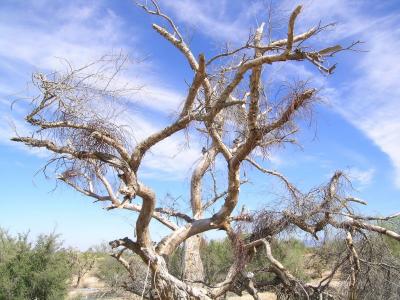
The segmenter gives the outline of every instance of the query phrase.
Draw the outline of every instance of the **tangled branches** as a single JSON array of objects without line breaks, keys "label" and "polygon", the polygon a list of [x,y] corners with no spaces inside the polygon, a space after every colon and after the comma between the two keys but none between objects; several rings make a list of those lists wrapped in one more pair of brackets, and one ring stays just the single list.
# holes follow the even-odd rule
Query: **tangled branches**
[{"label": "tangled branches", "polygon": [[[272,150],[286,143],[294,143],[299,121],[318,99],[318,91],[305,81],[290,85],[285,94],[276,101],[267,99],[263,82],[263,70],[274,64],[296,61],[310,63],[327,75],[331,75],[337,65],[330,65],[328,59],[341,52],[352,49],[358,42],[346,47],[335,45],[320,49],[306,47],[308,40],[323,32],[326,26],[318,26],[296,35],[295,24],[302,7],[296,7],[288,20],[286,37],[275,41],[265,39],[263,22],[242,46],[210,57],[206,53],[195,56],[174,21],[152,0],[150,4],[138,4],[147,13],[165,20],[167,27],[153,23],[153,30],[182,54],[193,73],[184,102],[177,113],[177,117],[163,128],[139,140],[132,139],[132,134],[124,129],[121,113],[121,103],[117,103],[124,91],[114,80],[126,61],[121,55],[113,58],[106,57],[97,62],[76,70],[69,67],[66,73],[36,74],[33,78],[40,95],[32,103],[32,110],[26,115],[26,121],[35,130],[31,136],[12,138],[31,147],[44,148],[55,154],[53,160],[59,163],[58,178],[78,192],[106,204],[108,209],[125,209],[136,213],[135,240],[128,237],[110,242],[111,247],[136,253],[148,267],[152,280],[151,288],[160,299],[216,299],[238,286],[248,291],[255,299],[259,299],[257,289],[265,285],[273,287],[280,298],[311,299],[331,299],[344,296],[339,290],[332,291],[331,284],[336,276],[343,276],[347,287],[344,293],[351,300],[363,294],[362,287],[372,280],[374,266],[389,271],[387,278],[392,279],[397,273],[395,264],[371,258],[373,237],[381,235],[400,242],[400,234],[377,223],[383,219],[356,214],[352,206],[367,203],[346,194],[347,179],[342,172],[336,172],[326,185],[306,193],[302,192],[282,174],[261,165],[258,153],[268,155]],[[190,180],[190,195],[187,202],[191,209],[190,214],[183,210],[184,205],[171,207],[160,206],[154,189],[142,181],[143,159],[152,148],[172,136],[184,131],[189,135],[191,125],[206,138]],[[283,235],[292,232],[318,240],[330,229],[341,237],[343,250],[331,265],[331,271],[315,284],[299,279],[274,254],[274,242]],[[288,198],[281,203],[282,209],[263,211],[253,216],[244,209],[238,214],[237,209],[241,194],[239,187],[249,181],[242,168],[245,163],[253,165],[254,171],[278,179],[288,191]],[[213,285],[206,284],[200,250],[202,234],[214,230],[224,230],[229,237],[235,258],[224,279]],[[261,271],[273,277],[264,284],[257,281],[247,268],[261,248],[266,262]],[[169,272],[167,261],[180,245],[184,245],[183,277],[179,278]],[[154,241],[150,227],[153,218],[170,230],[160,241]],[[204,188],[207,182],[212,186],[214,197],[205,200]],[[250,222],[249,230],[235,232],[235,225]],[[215,168],[220,168],[224,184],[215,175]],[[116,257],[131,272],[131,266],[125,263],[121,254]],[[224,191],[217,191],[221,185]],[[105,67],[111,63],[112,68]]]}]

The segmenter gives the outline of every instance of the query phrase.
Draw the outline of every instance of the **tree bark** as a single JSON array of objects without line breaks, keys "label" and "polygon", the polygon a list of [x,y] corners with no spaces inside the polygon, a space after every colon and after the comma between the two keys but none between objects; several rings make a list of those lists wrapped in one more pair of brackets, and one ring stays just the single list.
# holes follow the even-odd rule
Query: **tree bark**
[{"label": "tree bark", "polygon": [[[200,253],[202,235],[198,234],[187,239],[184,246],[184,260],[183,281],[194,284],[199,287],[204,280],[204,268]],[[202,180],[206,172],[215,158],[218,152],[215,146],[211,146],[203,155],[203,156],[196,167],[192,175],[191,182],[191,206],[194,219],[199,219],[203,216],[202,191]]]},{"label": "tree bark", "polygon": [[151,264],[152,276],[152,291],[151,299],[168,300],[172,299],[189,300],[210,300],[212,299],[209,294],[209,291],[205,288],[192,285],[194,284],[187,283],[178,279],[170,274],[167,268],[165,261],[162,257],[157,255],[155,256],[152,255],[152,259],[153,263]]},{"label": "tree bark", "polygon": [[191,237],[185,241],[184,256],[184,266],[183,279],[185,282],[192,283],[196,286],[200,286],[204,279],[204,269],[200,253],[201,239],[202,239],[201,235],[196,235]]}]

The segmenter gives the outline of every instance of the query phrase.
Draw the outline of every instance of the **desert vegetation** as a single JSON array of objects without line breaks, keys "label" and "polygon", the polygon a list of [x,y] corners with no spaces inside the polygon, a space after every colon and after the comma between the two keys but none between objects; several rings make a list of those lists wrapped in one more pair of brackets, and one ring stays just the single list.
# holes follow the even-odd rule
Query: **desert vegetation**
[{"label": "desert vegetation", "polygon": [[[302,121],[307,120],[320,98],[319,92],[305,79],[274,87],[265,85],[261,74],[273,65],[290,63],[310,64],[328,77],[336,68],[334,61],[336,55],[352,55],[359,42],[319,47],[313,40],[334,24],[319,24],[303,32],[297,32],[296,22],[303,6],[297,6],[291,13],[285,25],[285,32],[280,39],[272,40],[268,22],[261,22],[239,48],[224,47],[218,55],[207,49],[195,55],[175,21],[165,14],[157,2],[153,0],[138,5],[144,12],[157,18],[152,27],[156,33],[153,38],[161,38],[181,54],[192,75],[185,98],[170,123],[138,141],[123,112],[127,111],[124,87],[117,81],[127,60],[123,54],[107,55],[96,61],[81,67],[68,66],[66,72],[34,73],[33,80],[38,95],[33,99],[24,120],[32,130],[31,135],[17,135],[11,140],[31,147],[46,149],[53,155],[44,168],[47,172],[53,172],[59,181],[96,202],[102,202],[107,210],[128,210],[136,217],[135,229],[129,237],[117,237],[109,243],[113,251],[110,258],[102,253],[68,253],[72,259],[67,264],[64,251],[59,250],[50,238],[39,239],[33,247],[23,238],[4,238],[13,247],[21,247],[27,256],[44,252],[52,258],[40,264],[39,274],[50,273],[57,277],[54,287],[73,277],[64,269],[68,266],[76,272],[75,286],[79,286],[83,276],[96,267],[98,275],[113,291],[122,290],[151,299],[213,299],[246,293],[255,299],[260,299],[262,291],[272,292],[280,299],[395,299],[399,297],[399,234],[398,213],[384,217],[363,215],[358,208],[368,203],[351,195],[351,183],[344,172],[336,171],[321,185],[306,191],[299,190],[286,176],[269,168],[265,160],[272,151],[294,142]],[[162,204],[155,188],[147,184],[141,173],[142,162],[151,149],[176,135],[182,136],[183,142],[195,139],[202,143],[203,150],[191,171],[188,196]],[[238,206],[241,187],[250,182],[256,174],[276,179],[283,188],[278,203],[272,208],[266,205],[257,211]],[[14,271],[29,277],[18,284],[17,297],[48,299],[65,295],[65,286],[53,292],[53,281],[42,281],[35,274],[30,275],[28,271]],[[49,287],[31,296],[23,284],[35,278]],[[151,227],[152,219],[169,231],[160,239],[155,239]],[[226,237],[220,240],[208,240],[205,234],[216,230],[224,232]],[[17,259],[18,251],[12,251],[6,260]],[[6,261],[4,275],[13,270]],[[3,280],[16,278],[13,273]],[[15,294],[4,294],[6,299]]]},{"label": "desert vegetation", "polygon": [[36,241],[30,242],[28,234],[11,235],[4,230],[0,230],[0,299],[9,300],[14,299],[18,300],[27,299],[62,299],[67,296],[68,288],[68,282],[73,274],[68,251],[62,248],[57,235],[53,234],[39,236]]},{"label": "desert vegetation", "polygon": [[[13,236],[2,230],[0,247],[2,255],[0,262],[0,278],[1,290],[0,299],[89,299],[138,299],[151,297],[151,285],[146,282],[147,267],[136,254],[127,254],[123,256],[135,270],[129,273],[115,258],[109,246],[105,244],[95,246],[85,252],[63,247],[60,236],[53,234],[40,236],[34,241],[30,241],[28,233]],[[275,240],[273,244],[275,257],[288,267],[288,271],[304,282],[317,282],[326,276],[334,266],[332,256],[345,251],[342,240],[332,237],[325,240],[323,244],[307,245],[302,241],[293,238]],[[400,262],[400,250],[398,244],[389,239],[371,235],[370,239],[376,246],[370,249],[368,255],[371,260],[368,264],[361,260],[361,271],[366,275],[360,278],[360,285],[365,287],[359,290],[360,299],[397,299],[399,290],[396,283],[399,278]],[[204,282],[211,286],[222,280],[235,259],[229,239],[202,241],[200,249],[204,268]],[[255,275],[253,280],[261,298],[267,292],[266,300],[273,295],[282,296],[280,289],[273,286],[274,277],[264,271],[268,263],[262,248],[254,260],[246,267],[246,271]],[[180,279],[183,275],[183,247],[179,247],[168,262],[170,273]],[[339,293],[345,293],[348,279],[345,273],[338,272],[332,279],[334,283],[332,289]],[[235,290],[227,294],[228,298],[238,295],[249,295],[238,285]],[[400,220],[396,219],[387,226],[399,229]],[[357,244],[362,249],[366,246]],[[343,266],[344,269],[352,266]]]}]

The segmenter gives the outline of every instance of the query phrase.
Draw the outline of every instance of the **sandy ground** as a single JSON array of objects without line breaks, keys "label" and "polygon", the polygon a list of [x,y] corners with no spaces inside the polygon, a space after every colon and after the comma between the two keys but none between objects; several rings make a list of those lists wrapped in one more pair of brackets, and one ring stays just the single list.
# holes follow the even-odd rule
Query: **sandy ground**
[{"label": "sandy ground", "polygon": [[[110,298],[110,297],[104,298],[106,297],[101,297],[101,292],[102,288],[97,289],[93,288],[81,288],[77,289],[73,289],[71,290],[67,299],[70,300],[93,300],[97,299],[112,300],[136,300],[141,299],[135,295],[124,297],[114,297]],[[258,294],[262,300],[276,300],[277,298],[275,294],[266,292]],[[243,296],[228,296],[227,300],[228,299],[233,300],[253,300],[253,298],[249,295],[244,294]]]},{"label": "sandy ground", "polygon": [[[92,300],[96,299],[113,300],[131,300],[140,299],[134,295],[123,297],[101,297],[105,290],[104,283],[100,281],[97,277],[89,275],[83,278],[79,288],[71,288],[67,300]],[[259,295],[262,300],[276,300],[275,294],[266,292]],[[253,300],[253,298],[249,295],[244,294],[243,296],[231,296],[227,299],[236,300],[240,299],[243,300]]]},{"label": "sandy ground", "polygon": [[[276,300],[277,298],[275,294],[267,292],[263,293],[259,293],[261,300]],[[228,297],[228,299],[235,300],[239,300],[237,299],[244,300],[253,300],[253,297],[249,295],[244,295],[242,296],[236,296]]]},{"label": "sandy ground", "polygon": [[134,296],[126,297],[105,297],[104,295],[107,290],[103,282],[95,276],[89,274],[89,275],[84,277],[81,281],[79,288],[71,287],[70,291],[69,291],[67,299],[70,300],[92,300],[96,299],[113,300],[118,300],[139,299]]},{"label": "sandy ground", "polygon": [[[113,298],[103,296],[106,290],[104,283],[94,276],[89,274],[89,275],[83,278],[79,288],[71,288],[67,300],[93,300],[97,299],[112,300],[135,300],[140,298],[136,296],[129,293],[123,296],[119,297],[111,297]],[[275,294],[267,292],[263,293],[258,294],[262,300],[276,300],[277,298]],[[254,300],[251,296],[247,294],[242,295],[244,296],[228,296],[228,299],[233,300]],[[332,282],[332,286],[338,286],[340,282],[335,279]],[[309,283],[314,284],[318,283],[318,279],[314,279]],[[323,276],[325,276],[329,273],[324,272]]]}]

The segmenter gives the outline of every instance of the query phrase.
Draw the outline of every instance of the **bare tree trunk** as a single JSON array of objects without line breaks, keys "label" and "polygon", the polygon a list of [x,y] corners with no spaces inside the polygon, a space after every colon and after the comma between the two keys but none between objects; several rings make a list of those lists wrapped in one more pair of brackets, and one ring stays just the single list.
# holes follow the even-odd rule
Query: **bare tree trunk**
[{"label": "bare tree trunk", "polygon": [[208,291],[204,288],[188,284],[180,280],[173,276],[169,273],[165,262],[162,257],[157,257],[157,262],[155,266],[153,266],[152,283],[152,294],[151,299],[170,300],[168,299],[203,300],[211,300],[212,298],[208,295]]},{"label": "bare tree trunk", "polygon": [[[380,221],[387,221],[400,216],[400,212],[385,218],[353,214],[352,203],[367,204],[361,200],[347,196],[345,189],[349,182],[341,171],[336,172],[327,185],[302,193],[278,172],[264,168],[251,158],[256,151],[267,155],[272,148],[295,142],[298,116],[318,99],[317,90],[309,88],[306,81],[290,84],[284,93],[268,103],[269,86],[263,87],[262,67],[284,62],[307,61],[328,75],[337,67],[328,60],[337,53],[354,48],[358,41],[343,49],[340,45],[319,49],[304,45],[307,40],[331,25],[314,27],[306,32],[295,35],[295,22],[303,6],[297,6],[290,16],[286,38],[267,42],[263,35],[264,22],[259,26],[242,48],[228,49],[212,57],[201,54],[196,58],[171,18],[162,12],[156,0],[152,0],[140,5],[147,13],[161,17],[168,27],[153,24],[153,29],[183,54],[194,73],[181,111],[176,119],[165,127],[137,142],[131,130],[122,128],[125,115],[120,115],[120,105],[113,107],[113,99],[126,98],[125,89],[109,89],[128,58],[114,55],[101,57],[99,66],[93,69],[94,63],[78,69],[69,68],[66,73],[34,74],[33,83],[40,94],[32,100],[32,108],[25,118],[33,132],[25,137],[17,134],[12,140],[33,147],[46,149],[54,154],[45,167],[54,164],[58,179],[82,194],[107,204],[106,210],[123,209],[139,213],[136,222],[136,242],[126,237],[109,243],[114,248],[124,247],[114,256],[134,278],[135,266],[121,254],[127,249],[138,255],[148,266],[146,276],[153,290],[152,299],[173,299],[210,300],[223,296],[232,288],[246,288],[254,299],[259,299],[250,273],[243,274],[246,265],[254,255],[257,247],[264,247],[269,266],[258,270],[275,275],[278,280],[276,284],[284,298],[304,299],[325,292],[337,272],[347,272],[345,261],[350,262],[351,272],[348,298],[352,300],[359,298],[360,288],[360,255],[365,254],[363,243],[371,244],[367,234],[380,234],[400,241],[400,234],[378,225]],[[191,178],[190,197],[192,217],[183,211],[157,206],[156,191],[142,182],[139,175],[144,157],[159,143],[184,131],[192,137],[192,125],[201,133],[193,133],[195,138],[205,135],[207,142],[201,153]],[[347,254],[342,261],[337,261],[331,273],[320,281],[317,287],[303,282],[290,273],[288,268],[273,256],[270,242],[295,228],[316,238],[328,227],[338,232],[347,231]],[[235,212],[239,202],[242,168],[244,161],[250,162],[257,169],[282,181],[290,193],[281,204],[288,204],[277,212],[266,207],[252,217],[243,211],[237,216]],[[214,229],[224,230],[231,239],[235,259],[222,282],[207,287],[204,283],[204,269],[200,253],[203,234]],[[165,262],[184,241],[183,280],[170,274]],[[173,231],[156,243],[151,237],[150,223],[153,218]],[[211,173],[215,197],[207,201],[202,191],[202,183],[207,171]],[[244,221],[250,222],[244,235],[232,238],[232,226]],[[225,192],[219,193],[214,171],[223,171]],[[86,265],[87,258],[83,257],[78,283],[93,265]],[[207,210],[220,199],[219,209],[212,212]],[[216,163],[217,154],[226,162],[220,165]],[[185,221],[185,225],[172,221],[175,217]],[[94,108],[100,104],[108,108],[99,110]],[[353,244],[352,231],[358,236]],[[136,205],[135,197],[142,203]],[[248,53],[254,49],[254,57]],[[146,5],[150,1],[153,9]]]},{"label": "bare tree trunk", "polygon": [[200,253],[201,239],[202,239],[201,235],[195,235],[185,241],[184,256],[184,261],[183,280],[186,282],[195,283],[196,286],[199,286],[204,280],[204,269]]},{"label": "bare tree trunk", "polygon": [[[184,261],[183,280],[189,283],[193,283],[198,287],[204,280],[204,268],[200,253],[200,249],[202,236],[199,234],[189,238],[185,241],[184,256]],[[193,172],[191,179],[191,206],[194,219],[199,219],[203,216],[202,191],[202,180],[206,172],[215,158],[218,152],[213,145],[211,148],[204,152],[202,157]]]}]

